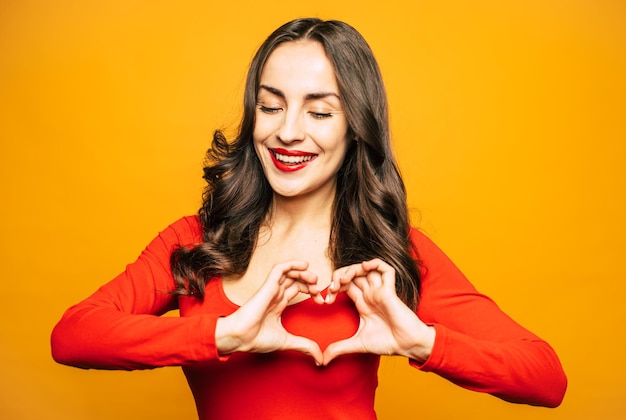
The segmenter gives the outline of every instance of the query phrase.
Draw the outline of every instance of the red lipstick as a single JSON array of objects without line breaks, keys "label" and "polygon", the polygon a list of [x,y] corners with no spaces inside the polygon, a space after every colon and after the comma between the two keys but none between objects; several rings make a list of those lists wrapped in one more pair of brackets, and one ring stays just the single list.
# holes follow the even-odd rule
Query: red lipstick
[{"label": "red lipstick", "polygon": [[273,163],[277,169],[286,172],[295,172],[305,167],[318,156],[317,154],[296,150],[288,150],[280,148],[273,149],[268,149]]}]

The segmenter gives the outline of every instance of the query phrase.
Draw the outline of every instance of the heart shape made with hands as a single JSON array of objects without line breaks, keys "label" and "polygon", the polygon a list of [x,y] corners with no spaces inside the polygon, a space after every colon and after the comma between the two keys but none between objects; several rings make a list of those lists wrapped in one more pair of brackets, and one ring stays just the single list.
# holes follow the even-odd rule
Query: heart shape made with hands
[{"label": "heart shape made with hands", "polygon": [[416,331],[432,344],[434,340],[434,331],[419,320],[413,310],[402,303],[395,292],[395,272],[393,268],[380,259],[374,259],[342,269],[341,275],[335,277],[334,281],[339,281],[344,292],[339,293],[332,304],[319,304],[310,299],[288,306],[281,313],[281,321],[284,329],[292,335],[304,337],[316,342],[323,354],[325,365],[341,354],[356,353],[396,354],[398,348],[414,348],[413,339],[398,341],[393,331],[400,330],[399,337],[412,337]]},{"label": "heart shape made with hands", "polygon": [[[395,272],[390,266],[378,258],[340,269],[341,275],[335,270],[334,280],[349,286],[347,291],[337,294],[333,304],[317,304],[312,298],[286,307],[281,314],[281,322],[288,333],[310,339],[317,343],[327,361],[341,354],[366,351],[370,350],[388,352],[392,342],[381,342],[381,333],[388,338],[389,326],[378,316],[371,317],[373,308],[381,303],[384,307],[394,300],[387,294],[392,293],[395,297]],[[404,323],[408,320],[406,310],[411,314],[410,318],[414,317],[413,312],[406,306],[403,315],[395,311],[403,319],[399,322]],[[327,354],[326,349],[332,345],[332,352]],[[357,335],[361,333],[365,334],[358,339]],[[338,342],[342,342],[341,346],[335,347]],[[325,297],[328,289],[321,294]],[[368,315],[361,313],[364,309]],[[370,317],[370,322],[365,321]],[[371,326],[367,329],[366,324]]]},{"label": "heart shape made with hands", "polygon": [[360,317],[354,303],[346,293],[339,293],[334,303],[330,304],[317,304],[311,298],[286,307],[281,316],[281,320],[285,330],[294,335],[305,337],[315,341],[323,352],[331,343],[333,343],[354,336],[359,328]]}]

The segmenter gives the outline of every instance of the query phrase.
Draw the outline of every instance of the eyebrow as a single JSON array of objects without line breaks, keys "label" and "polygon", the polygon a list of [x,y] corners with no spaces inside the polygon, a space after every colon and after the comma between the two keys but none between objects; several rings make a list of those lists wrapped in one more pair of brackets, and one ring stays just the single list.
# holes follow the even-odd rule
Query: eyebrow
[{"label": "eyebrow", "polygon": [[[333,92],[318,92],[314,93],[310,93],[305,96],[305,100],[310,100],[323,99],[331,96],[340,99],[339,95]],[[262,84],[258,87],[261,89],[264,89],[275,95],[285,99],[285,94],[280,90],[276,88],[266,85]]]}]

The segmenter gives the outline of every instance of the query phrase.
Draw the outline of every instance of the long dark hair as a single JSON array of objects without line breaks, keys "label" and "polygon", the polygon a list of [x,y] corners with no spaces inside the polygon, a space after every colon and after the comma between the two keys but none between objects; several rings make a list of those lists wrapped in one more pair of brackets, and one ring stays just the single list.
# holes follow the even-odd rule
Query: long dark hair
[{"label": "long dark hair", "polygon": [[251,62],[245,86],[243,115],[238,136],[230,143],[220,130],[214,133],[212,145],[207,154],[204,177],[207,182],[199,215],[203,231],[203,243],[191,248],[178,247],[171,255],[171,267],[180,293],[202,296],[206,282],[218,275],[240,275],[246,271],[262,224],[270,207],[273,193],[266,179],[252,143],[257,96],[261,72],[266,61],[277,46],[285,42],[304,40],[320,42],[335,70],[340,96],[349,127],[349,135],[355,137],[337,174],[337,186],[333,209],[329,253],[335,268],[378,257],[395,267],[397,294],[409,307],[416,308],[419,298],[420,276],[416,260],[417,253],[409,238],[410,227],[405,188],[391,150],[387,100],[381,74],[371,49],[361,35],[348,24],[338,21],[324,21],[314,18],[305,18],[288,22],[272,33],[260,47]]}]

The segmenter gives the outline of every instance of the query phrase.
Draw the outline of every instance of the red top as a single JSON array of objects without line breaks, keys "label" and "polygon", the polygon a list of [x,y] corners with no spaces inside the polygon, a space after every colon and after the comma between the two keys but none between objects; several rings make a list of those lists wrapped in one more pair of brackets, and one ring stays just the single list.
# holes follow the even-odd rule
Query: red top
[{"label": "red top", "polygon": [[[52,355],[57,362],[84,368],[137,369],[182,365],[194,396],[200,418],[240,419],[244,418],[269,419],[283,418],[374,419],[374,396],[377,383],[378,356],[367,354],[343,355],[324,367],[316,367],[311,356],[289,351],[266,354],[237,353],[226,358],[218,356],[214,338],[217,318],[234,312],[238,307],[225,296],[220,278],[208,282],[204,300],[166,293],[176,288],[168,262],[173,246],[201,243],[202,239],[200,223],[196,215],[179,220],[160,233],[125,271],[80,303],[68,309],[52,333]],[[420,232],[413,230],[410,237],[417,247],[422,263],[422,285],[418,317],[436,329],[436,340],[429,359],[423,364],[409,361],[417,369],[434,372],[463,387],[492,394],[509,401],[548,406],[558,406],[564,397],[567,381],[557,356],[547,343],[512,320],[488,297],[479,293],[436,245]],[[283,314],[283,323],[288,331],[316,340],[322,350],[331,342],[351,336],[358,327],[358,314],[350,299],[342,293],[333,305],[319,305],[307,300],[287,307]],[[180,308],[181,317],[159,317],[175,308]]]}]

